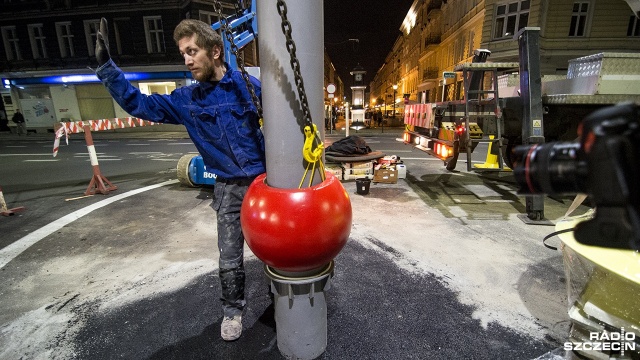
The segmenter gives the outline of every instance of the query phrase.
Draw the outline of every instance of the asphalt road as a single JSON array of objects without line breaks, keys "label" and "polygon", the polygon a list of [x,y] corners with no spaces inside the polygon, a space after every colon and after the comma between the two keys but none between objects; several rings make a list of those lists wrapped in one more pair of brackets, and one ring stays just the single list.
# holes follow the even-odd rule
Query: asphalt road
[{"label": "asphalt road", "polygon": [[[27,210],[0,221],[0,306],[0,359],[280,359],[272,307],[262,263],[246,248],[248,308],[244,318],[244,333],[237,342],[227,343],[218,338],[222,313],[218,301],[216,231],[210,189],[187,188],[177,183],[173,161],[179,157],[190,145],[169,145],[187,140],[175,139],[105,139],[107,145],[98,149],[100,159],[112,156],[123,160],[101,161],[101,170],[119,189],[107,195],[81,197],[91,177],[79,169],[90,165],[79,155],[83,150],[60,149],[60,162],[42,162],[37,169],[25,164],[25,155],[19,158],[4,155],[13,152],[50,153],[50,142],[0,140],[1,180],[8,206],[27,206]],[[351,198],[354,218],[349,242],[335,260],[337,269],[326,294],[328,306],[328,344],[323,359],[536,359],[561,346],[568,329],[565,281],[561,253],[542,247],[541,240],[554,227],[526,225],[516,217],[524,211],[524,199],[517,195],[511,174],[480,175],[466,172],[463,161],[458,164],[459,171],[447,173],[441,162],[396,141],[397,134],[362,134],[373,149],[400,156],[407,166],[407,177],[396,184],[372,184],[369,195],[356,195],[354,181],[342,182]],[[545,208],[548,219],[557,219],[566,211],[571,199],[546,199]],[[21,171],[6,175],[9,162]]]}]

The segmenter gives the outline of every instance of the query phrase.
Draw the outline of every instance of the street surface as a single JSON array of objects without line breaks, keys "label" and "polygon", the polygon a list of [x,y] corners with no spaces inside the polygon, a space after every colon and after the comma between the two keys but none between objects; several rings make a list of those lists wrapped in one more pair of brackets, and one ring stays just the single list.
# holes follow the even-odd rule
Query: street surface
[{"label": "street surface", "polygon": [[[283,359],[277,348],[273,308],[262,263],[246,249],[248,309],[243,319],[244,331],[238,342],[224,343],[218,334],[222,316],[219,300],[215,214],[211,208],[212,189],[185,187],[176,182],[176,163],[183,154],[196,151],[185,134],[94,134],[101,173],[119,188],[106,195],[83,196],[92,174],[82,134],[73,135],[69,146],[62,145],[56,159],[50,155],[54,136],[0,136],[0,185],[9,208],[24,206],[26,210],[0,221],[0,359]],[[369,195],[357,195],[354,181],[343,182],[353,204],[353,225],[349,242],[335,260],[336,270],[327,294],[328,314],[328,345],[321,359],[536,359],[563,345],[569,327],[561,252],[543,247],[542,238],[554,230],[553,226],[526,225],[516,216],[525,212],[524,198],[516,194],[516,186],[511,173],[467,173],[464,155],[459,158],[457,171],[448,172],[440,161],[396,140],[402,130],[384,128],[358,132],[373,150],[399,156],[407,167],[407,177],[396,184],[371,184]],[[550,221],[562,217],[572,198],[545,198],[545,215]],[[477,147],[473,161],[483,162],[487,148]],[[342,137],[344,131],[326,135],[327,144]],[[548,241],[557,246],[557,237]]]}]

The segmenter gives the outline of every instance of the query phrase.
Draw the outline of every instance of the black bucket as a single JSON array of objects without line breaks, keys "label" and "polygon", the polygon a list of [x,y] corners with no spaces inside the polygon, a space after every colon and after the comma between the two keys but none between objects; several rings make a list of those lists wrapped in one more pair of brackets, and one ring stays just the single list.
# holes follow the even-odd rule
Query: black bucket
[{"label": "black bucket", "polygon": [[371,181],[370,179],[366,178],[358,178],[360,179],[356,179],[357,194],[363,195],[367,195],[369,192]]}]

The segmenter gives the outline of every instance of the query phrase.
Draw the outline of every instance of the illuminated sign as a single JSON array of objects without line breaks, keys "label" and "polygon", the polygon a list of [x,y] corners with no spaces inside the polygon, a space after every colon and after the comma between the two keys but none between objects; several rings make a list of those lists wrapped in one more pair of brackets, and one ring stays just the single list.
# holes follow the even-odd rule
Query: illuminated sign
[{"label": "illuminated sign", "polygon": [[[7,79],[3,79],[3,83],[6,88],[9,84],[19,86],[41,84],[66,84],[91,83],[100,82],[96,75],[92,74],[70,74],[68,75],[64,75],[40,77],[23,78]],[[125,72],[125,79],[132,81],[185,78],[191,78],[191,73],[187,71],[180,71],[176,72]]]}]

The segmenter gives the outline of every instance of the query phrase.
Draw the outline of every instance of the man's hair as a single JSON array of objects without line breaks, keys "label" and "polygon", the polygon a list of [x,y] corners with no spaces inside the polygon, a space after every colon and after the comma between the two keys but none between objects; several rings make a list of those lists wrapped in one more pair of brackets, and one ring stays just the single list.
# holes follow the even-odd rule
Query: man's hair
[{"label": "man's hair", "polygon": [[183,19],[176,27],[173,34],[173,38],[176,44],[183,38],[193,36],[191,35],[196,35],[195,42],[197,46],[209,52],[216,46],[220,47],[221,54],[221,58],[224,54],[224,50],[221,36],[211,28],[211,26],[202,21],[193,19]]}]

